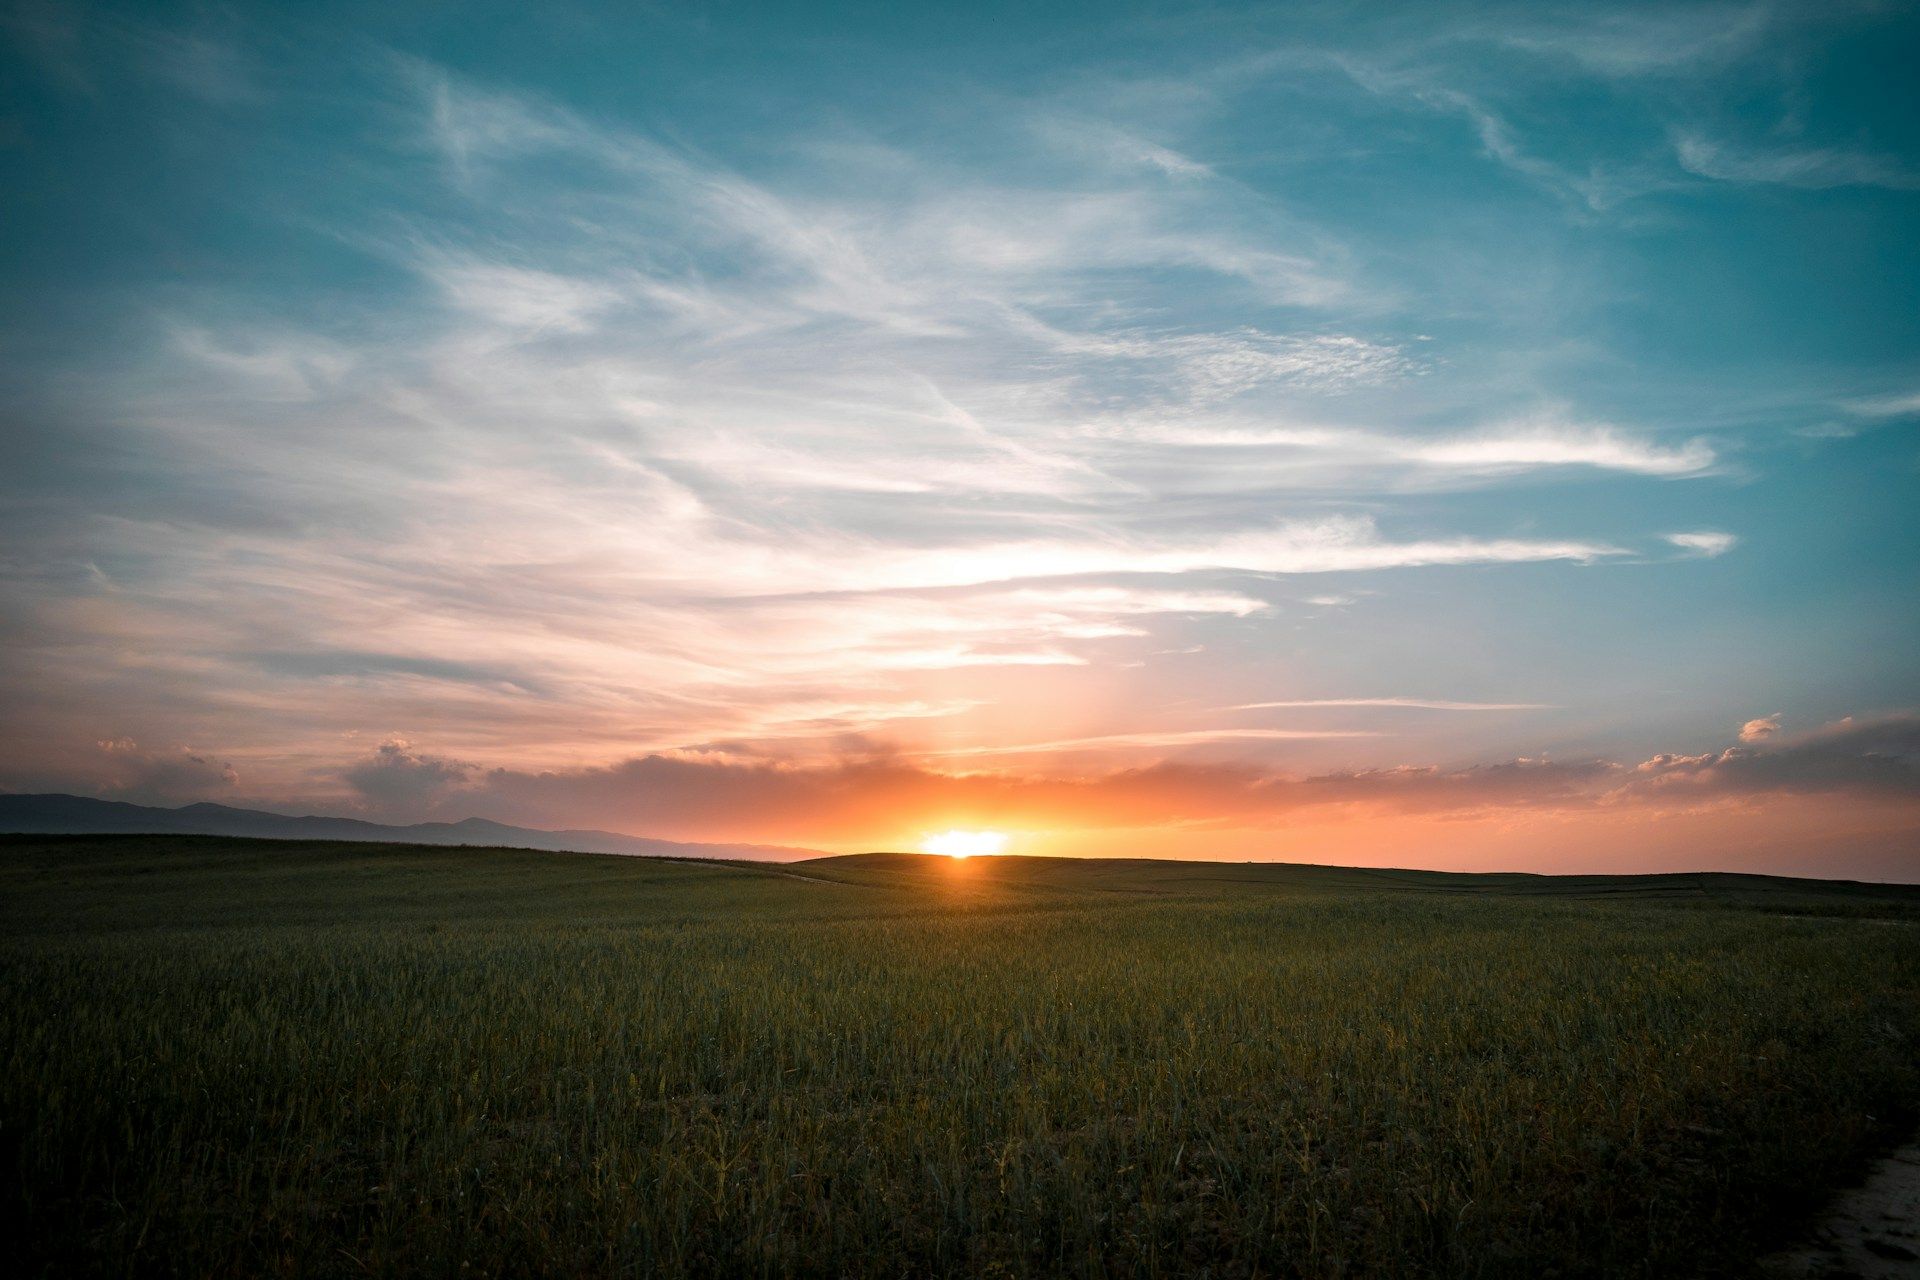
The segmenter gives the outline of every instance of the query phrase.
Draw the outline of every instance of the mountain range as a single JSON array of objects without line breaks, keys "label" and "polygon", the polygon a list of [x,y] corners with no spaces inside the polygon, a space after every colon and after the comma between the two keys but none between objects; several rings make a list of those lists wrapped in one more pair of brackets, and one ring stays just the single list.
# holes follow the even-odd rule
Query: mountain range
[{"label": "mountain range", "polygon": [[306,840],[334,840],[444,845],[476,845],[623,855],[781,860],[820,856],[819,851],[768,845],[689,843],[593,830],[539,830],[472,817],[459,821],[390,825],[356,819],[313,815],[295,816],[202,802],[171,809],[64,794],[0,794],[0,833],[45,834],[184,834]]}]

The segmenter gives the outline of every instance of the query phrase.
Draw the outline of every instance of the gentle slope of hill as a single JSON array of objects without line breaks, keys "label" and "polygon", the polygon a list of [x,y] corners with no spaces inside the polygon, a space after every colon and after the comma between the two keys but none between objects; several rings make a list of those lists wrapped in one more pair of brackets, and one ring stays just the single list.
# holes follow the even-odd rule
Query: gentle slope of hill
[{"label": "gentle slope of hill", "polygon": [[1723,872],[1686,872],[1624,875],[1544,875],[1525,873],[1475,873],[1288,863],[1112,858],[982,857],[961,861],[904,853],[869,853],[815,858],[791,865],[795,873],[852,883],[906,883],[931,877],[956,878],[1014,888],[1146,894],[1214,895],[1242,890],[1390,891],[1483,895],[1665,900],[1714,899],[1761,905],[1813,900],[1894,907],[1920,912],[1920,886]]},{"label": "gentle slope of hill", "polygon": [[460,821],[394,825],[319,815],[293,816],[203,802],[172,809],[60,794],[0,795],[0,832],[27,834],[175,834],[305,840],[345,840],[440,845],[477,845],[610,854],[726,858],[789,859],[808,856],[812,850],[745,844],[703,844],[638,837],[596,830],[538,830],[473,818]]}]

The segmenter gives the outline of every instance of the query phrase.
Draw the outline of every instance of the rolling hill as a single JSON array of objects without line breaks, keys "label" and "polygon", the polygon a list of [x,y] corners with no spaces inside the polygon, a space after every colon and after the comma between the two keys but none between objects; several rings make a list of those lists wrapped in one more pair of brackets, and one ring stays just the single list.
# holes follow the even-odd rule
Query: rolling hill
[{"label": "rolling hill", "polygon": [[817,851],[755,844],[704,844],[647,838],[594,830],[539,830],[472,818],[459,821],[390,825],[355,819],[314,815],[294,816],[204,802],[176,808],[156,807],[63,794],[0,794],[0,832],[23,834],[175,834],[299,840],[333,840],[454,846],[468,845],[624,855],[785,860],[808,857]]}]

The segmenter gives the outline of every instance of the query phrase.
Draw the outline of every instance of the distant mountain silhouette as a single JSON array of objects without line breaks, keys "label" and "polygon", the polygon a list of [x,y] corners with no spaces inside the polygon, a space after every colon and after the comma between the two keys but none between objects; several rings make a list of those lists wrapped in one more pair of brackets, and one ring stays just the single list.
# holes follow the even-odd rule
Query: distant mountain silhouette
[{"label": "distant mountain silhouette", "polygon": [[459,821],[393,825],[319,815],[293,816],[203,802],[176,808],[163,808],[63,794],[0,794],[0,833],[55,834],[186,834],[308,840],[335,840],[443,845],[478,845],[628,855],[784,860],[817,856],[819,851],[776,846],[677,842],[589,830],[551,831],[518,827],[475,817]]}]

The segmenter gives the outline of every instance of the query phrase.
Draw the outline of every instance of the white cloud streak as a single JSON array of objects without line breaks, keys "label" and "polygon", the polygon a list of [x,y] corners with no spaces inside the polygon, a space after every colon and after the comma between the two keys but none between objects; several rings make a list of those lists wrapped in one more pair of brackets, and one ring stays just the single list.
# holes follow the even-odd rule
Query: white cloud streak
[{"label": "white cloud streak", "polygon": [[1370,738],[1381,735],[1368,731],[1215,728],[1172,732],[1112,734],[1038,742],[974,746],[917,753],[930,758],[993,757],[1039,754],[1065,754],[1090,751],[1135,751],[1337,739]]},{"label": "white cloud streak", "polygon": [[1666,478],[1706,475],[1719,463],[1713,447],[1700,438],[1669,446],[1636,437],[1608,424],[1584,424],[1549,418],[1500,424],[1469,434],[1435,437],[1411,437],[1334,427],[1203,426],[1155,424],[1109,429],[1123,438],[1179,446],[1295,451],[1308,466],[1407,470],[1465,477],[1499,477],[1547,469],[1579,467]]},{"label": "white cloud streak", "polygon": [[1680,134],[1674,140],[1675,152],[1683,168],[1699,176],[1726,182],[1773,184],[1814,189],[1860,186],[1905,190],[1920,189],[1920,173],[1892,157],[1835,148],[1815,148],[1800,150],[1741,150],[1695,134]]},{"label": "white cloud streak", "polygon": [[1734,548],[1739,540],[1736,535],[1719,531],[1697,531],[1665,534],[1664,540],[1682,550],[1704,558],[1717,558]]},{"label": "white cloud streak", "polygon": [[1375,698],[1315,699],[1265,701],[1240,704],[1230,709],[1243,710],[1294,708],[1369,708],[1480,712],[1551,709],[1552,704],[1512,702],[1484,702],[1396,697]]},{"label": "white cloud streak", "polygon": [[1877,418],[1906,417],[1920,415],[1920,390],[1858,399],[1846,402],[1844,406],[1848,411],[1861,416]]}]

